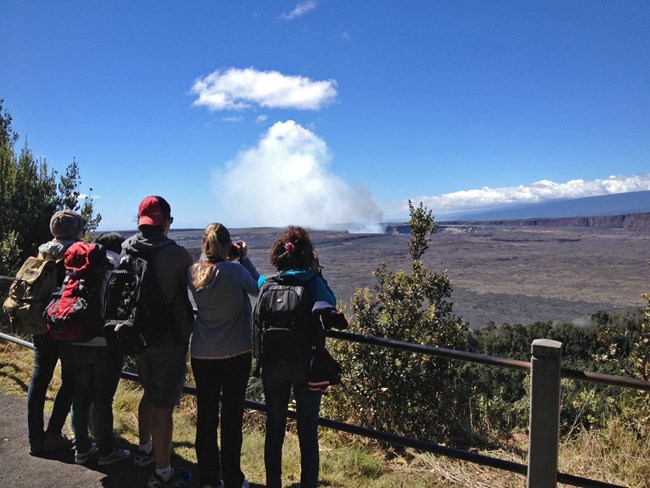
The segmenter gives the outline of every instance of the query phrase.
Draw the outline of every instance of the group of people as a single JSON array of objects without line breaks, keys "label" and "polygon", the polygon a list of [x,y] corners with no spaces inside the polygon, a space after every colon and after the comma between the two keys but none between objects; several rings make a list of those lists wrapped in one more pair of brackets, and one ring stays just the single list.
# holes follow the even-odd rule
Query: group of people
[{"label": "group of people", "polygon": [[[161,196],[149,196],[142,200],[138,213],[138,233],[125,240],[117,233],[100,234],[95,240],[106,247],[109,263],[116,264],[121,253],[145,257],[153,269],[161,304],[165,303],[173,317],[162,338],[136,357],[137,371],[144,390],[138,408],[138,445],[132,459],[136,466],[155,466],[147,485],[151,488],[177,487],[183,485],[179,475],[171,465],[174,407],[178,404],[184,383],[189,353],[197,394],[197,413],[195,446],[200,476],[199,484],[204,488],[245,488],[249,485],[241,468],[242,426],[246,390],[253,360],[252,326],[254,313],[249,296],[257,296],[266,278],[260,275],[249,257],[246,242],[233,243],[228,228],[218,223],[209,224],[203,232],[201,258],[195,264],[186,249],[167,237],[173,220],[169,203]],[[122,354],[108,346],[101,335],[83,343],[65,343],[54,339],[46,332],[34,336],[34,370],[28,393],[28,420],[30,453],[36,455],[55,450],[71,448],[74,442],[61,432],[71,405],[76,463],[84,464],[96,454],[98,464],[104,466],[131,458],[131,452],[114,446],[112,404],[123,362]],[[317,487],[319,474],[318,421],[322,390],[308,386],[308,371],[303,367],[285,364],[265,365],[260,369],[266,406],[266,435],[264,453],[267,488],[281,487],[281,460],[289,399],[292,389],[296,402],[298,433],[301,456],[301,487]],[[277,278],[288,277],[303,284],[315,300],[336,306],[336,298],[321,273],[314,247],[307,231],[300,227],[290,227],[272,244],[270,262],[278,272]],[[80,215],[68,209],[54,213],[50,223],[53,240],[39,247],[39,252],[51,259],[60,260],[69,246],[83,237],[85,221]],[[44,431],[43,410],[46,391],[58,359],[61,363],[61,386],[57,392],[48,425]],[[92,415],[94,443],[89,439],[89,425]]]}]

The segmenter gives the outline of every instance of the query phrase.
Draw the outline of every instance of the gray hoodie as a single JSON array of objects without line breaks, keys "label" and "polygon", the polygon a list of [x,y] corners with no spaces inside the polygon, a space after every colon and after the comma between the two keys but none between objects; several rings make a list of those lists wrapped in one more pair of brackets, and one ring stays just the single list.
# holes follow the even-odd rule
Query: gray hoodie
[{"label": "gray hoodie", "polygon": [[57,286],[60,287],[65,279],[65,268],[62,260],[64,259],[65,251],[76,241],[70,240],[62,240],[56,241],[52,240],[42,244],[38,249],[40,255],[46,259],[51,259],[58,262],[56,267],[57,271]]},{"label": "gray hoodie", "polygon": [[45,258],[50,259],[56,260],[63,259],[65,252],[75,241],[71,240],[62,240],[58,242],[54,241],[49,241],[39,246],[38,250]]},{"label": "gray hoodie", "polygon": [[189,287],[197,306],[197,314],[191,341],[191,357],[199,359],[224,359],[251,351],[252,342],[251,331],[251,303],[248,295],[258,296],[257,280],[260,276],[250,259],[246,256],[239,262],[218,262],[210,284],[202,288],[196,289],[191,282],[191,269],[188,273]]}]

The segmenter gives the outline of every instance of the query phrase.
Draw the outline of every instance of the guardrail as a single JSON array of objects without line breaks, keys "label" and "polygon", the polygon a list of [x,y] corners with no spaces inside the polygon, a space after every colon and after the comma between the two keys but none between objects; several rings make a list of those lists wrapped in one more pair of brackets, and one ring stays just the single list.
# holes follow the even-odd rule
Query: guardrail
[{"label": "guardrail", "polygon": [[[650,391],[650,382],[632,378],[571,369],[561,367],[561,343],[544,339],[535,340],[531,346],[531,363],[522,361],[412,343],[407,343],[390,339],[339,331],[328,331],[327,336],[333,339],[355,342],[445,358],[523,371],[531,373],[531,399],[528,465],[517,463],[437,444],[431,441],[415,439],[320,417],[319,425],[341,431],[427,452],[520,474],[527,477],[527,488],[545,488],[556,487],[558,482],[578,487],[609,488],[625,488],[618,485],[568,474],[557,471],[559,430],[560,392],[560,377],[582,381]],[[33,349],[32,343],[0,332],[0,338]],[[247,399],[245,408],[265,412],[265,404]],[[122,377],[129,380],[138,381],[137,374],[124,371]],[[196,389],[185,386],[185,393],[196,395]],[[289,411],[289,417],[295,418],[295,412]],[[0,276],[0,280],[13,280],[8,277]]]}]

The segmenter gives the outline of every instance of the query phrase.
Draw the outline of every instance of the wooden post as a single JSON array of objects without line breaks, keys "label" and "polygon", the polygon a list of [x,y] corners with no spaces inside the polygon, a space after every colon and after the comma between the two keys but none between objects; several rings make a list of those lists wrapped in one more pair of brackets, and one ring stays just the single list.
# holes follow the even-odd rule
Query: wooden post
[{"label": "wooden post", "polygon": [[532,355],[531,362],[531,385],[529,442],[527,488],[557,488],[560,398],[561,342],[545,339],[538,339],[533,341],[531,348]]}]

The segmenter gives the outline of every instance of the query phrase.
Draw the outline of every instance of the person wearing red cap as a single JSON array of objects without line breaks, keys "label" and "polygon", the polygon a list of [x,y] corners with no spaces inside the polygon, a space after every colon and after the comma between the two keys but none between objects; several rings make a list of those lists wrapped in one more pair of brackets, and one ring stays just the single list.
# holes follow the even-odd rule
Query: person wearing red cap
[{"label": "person wearing red cap", "polygon": [[125,241],[122,246],[122,253],[139,256],[147,260],[156,278],[160,295],[160,306],[168,310],[169,322],[161,327],[163,331],[159,340],[136,357],[138,372],[144,391],[138,411],[139,446],[136,452],[134,462],[135,466],[148,466],[155,463],[155,470],[148,482],[148,488],[180,487],[180,478],[171,466],[170,460],[173,431],[173,410],[180,398],[185,377],[189,339],[193,321],[193,313],[187,290],[188,281],[187,272],[193,261],[187,250],[168,237],[169,230],[173,220],[169,203],[161,196],[148,196],[140,203],[138,215],[138,233]]}]

